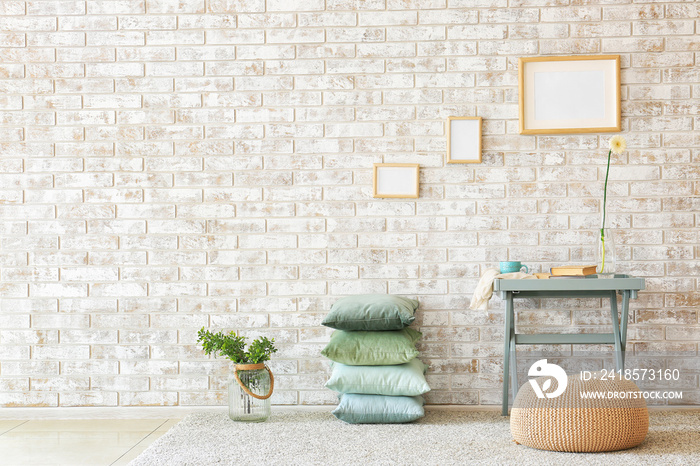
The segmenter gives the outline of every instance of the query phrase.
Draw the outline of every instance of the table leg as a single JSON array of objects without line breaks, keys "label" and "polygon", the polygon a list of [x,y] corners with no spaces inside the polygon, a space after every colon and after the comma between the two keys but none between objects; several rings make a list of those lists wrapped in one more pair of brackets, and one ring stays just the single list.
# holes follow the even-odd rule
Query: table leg
[{"label": "table leg", "polygon": [[610,301],[611,317],[613,327],[614,345],[614,357],[616,370],[622,370],[623,368],[622,354],[620,330],[617,303],[617,295],[616,291],[611,291]]},{"label": "table leg", "polygon": [[503,380],[502,416],[508,416],[508,411],[509,370],[510,360],[511,332],[513,316],[513,301],[511,292],[506,292],[505,311],[504,340]]},{"label": "table leg", "polygon": [[621,324],[621,340],[622,358],[623,370],[624,368],[625,359],[626,353],[626,341],[627,333],[628,319],[630,296],[630,291],[624,290],[622,295]]},{"label": "table leg", "polygon": [[510,367],[511,373],[510,380],[511,378],[511,383],[513,400],[515,400],[519,386],[518,382],[517,371],[516,345],[515,342],[515,325],[514,306],[511,294],[510,305],[511,311],[512,313],[510,329],[510,354],[511,362]]}]

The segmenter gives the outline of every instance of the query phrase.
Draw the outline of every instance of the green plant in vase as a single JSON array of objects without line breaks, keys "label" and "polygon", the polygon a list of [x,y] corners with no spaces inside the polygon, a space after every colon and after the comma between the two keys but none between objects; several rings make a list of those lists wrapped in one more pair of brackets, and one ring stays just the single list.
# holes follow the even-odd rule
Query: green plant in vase
[{"label": "green plant in vase", "polygon": [[272,354],[278,351],[274,344],[274,340],[263,336],[256,339],[246,348],[245,337],[237,335],[232,331],[225,335],[222,331],[214,333],[203,328],[198,331],[198,340],[206,355],[223,356],[234,362],[234,368],[228,382],[229,396],[229,415],[233,420],[240,421],[260,422],[266,420],[270,413],[270,403],[269,398],[272,394],[274,387],[274,378],[271,372],[263,362],[269,361]]},{"label": "green plant in vase", "polygon": [[609,274],[614,273],[614,267],[610,267],[610,259],[608,262],[608,266],[606,269],[606,252],[608,248],[606,245],[606,216],[607,190],[609,175],[611,157],[612,153],[621,154],[626,148],[626,141],[624,137],[620,135],[616,135],[611,138],[609,142],[609,150],[607,160],[606,174],[604,186],[604,191],[602,215],[602,222],[600,230],[599,263],[600,261],[598,273]]},{"label": "green plant in vase", "polygon": [[222,330],[217,333],[213,333],[203,327],[198,333],[198,344],[200,342],[206,355],[214,354],[216,356],[224,356],[231,360],[234,364],[258,364],[270,360],[271,354],[278,351],[274,346],[274,339],[269,339],[263,336],[256,339],[250,344],[247,351],[245,347],[245,337],[236,335],[236,333],[232,331],[225,335]]}]

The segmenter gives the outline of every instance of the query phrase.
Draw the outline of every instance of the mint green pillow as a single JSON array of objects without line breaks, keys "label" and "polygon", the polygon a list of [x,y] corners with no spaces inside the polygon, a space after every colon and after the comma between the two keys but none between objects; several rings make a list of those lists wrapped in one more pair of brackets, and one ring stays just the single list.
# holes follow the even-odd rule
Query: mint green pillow
[{"label": "mint green pillow", "polygon": [[426,381],[424,374],[428,366],[422,363],[417,357],[409,362],[401,365],[381,366],[353,366],[332,362],[332,374],[325,386],[330,389],[341,393],[368,394],[398,396],[418,396],[431,390]]},{"label": "mint green pillow", "polygon": [[372,331],[385,330],[398,330],[408,326],[415,320],[414,313],[419,305],[418,301],[399,296],[384,294],[372,294],[370,295],[359,295],[342,298],[334,303],[330,312],[323,321],[321,325],[342,330],[368,330]]},{"label": "mint green pillow", "polygon": [[337,418],[345,422],[353,424],[374,423],[404,423],[413,421],[424,416],[424,400],[422,396],[411,397],[401,396],[365,395],[359,394],[342,394],[340,398],[340,405],[331,413]]},{"label": "mint green pillow", "polygon": [[337,330],[332,334],[329,344],[321,351],[322,355],[334,361],[347,365],[393,365],[405,363],[415,358],[418,354],[415,344],[423,334],[413,329],[406,328],[401,330],[385,331],[349,331]]}]

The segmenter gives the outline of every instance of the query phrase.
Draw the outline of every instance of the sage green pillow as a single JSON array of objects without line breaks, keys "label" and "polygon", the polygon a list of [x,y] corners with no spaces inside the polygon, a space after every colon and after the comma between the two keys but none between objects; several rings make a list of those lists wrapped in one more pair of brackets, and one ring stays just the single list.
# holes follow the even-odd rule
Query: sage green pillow
[{"label": "sage green pillow", "polygon": [[331,308],[330,312],[322,322],[324,326],[342,330],[368,330],[372,331],[389,330],[398,330],[408,326],[415,320],[414,313],[419,305],[418,301],[399,296],[384,294],[373,294],[369,295],[358,295],[342,298],[335,302]]},{"label": "sage green pillow", "polygon": [[404,423],[416,420],[424,416],[424,400],[422,396],[409,397],[402,396],[365,395],[359,394],[342,394],[340,398],[340,405],[331,413],[337,418],[345,422],[353,424],[374,423]]},{"label": "sage green pillow", "polygon": [[406,328],[401,330],[385,331],[350,331],[336,330],[332,335],[329,343],[320,353],[333,361],[348,365],[363,365],[367,366],[403,364],[415,358],[418,354],[415,344],[420,338],[422,334],[414,329]]},{"label": "sage green pillow", "polygon": [[409,362],[401,365],[379,366],[353,366],[332,362],[332,374],[325,386],[330,389],[341,393],[368,394],[398,396],[418,396],[431,390],[426,381],[424,374],[428,366],[422,363],[417,357]]}]

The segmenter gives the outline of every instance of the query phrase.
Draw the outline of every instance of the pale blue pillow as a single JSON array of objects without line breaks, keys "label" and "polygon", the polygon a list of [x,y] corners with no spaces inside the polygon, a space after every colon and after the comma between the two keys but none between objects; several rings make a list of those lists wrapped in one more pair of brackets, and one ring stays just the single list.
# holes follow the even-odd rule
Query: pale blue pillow
[{"label": "pale blue pillow", "polygon": [[424,416],[424,401],[422,396],[411,397],[401,396],[365,395],[359,394],[341,394],[340,399],[340,405],[331,413],[337,418],[345,422],[353,424],[376,423],[404,423],[411,422]]},{"label": "pale blue pillow", "polygon": [[425,379],[424,374],[428,366],[416,358],[405,364],[384,366],[353,366],[332,362],[333,371],[331,377],[325,386],[330,389],[342,393],[366,394],[398,396],[416,396],[428,392],[430,388]]}]

